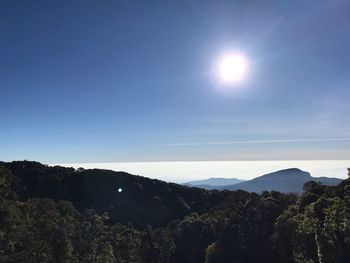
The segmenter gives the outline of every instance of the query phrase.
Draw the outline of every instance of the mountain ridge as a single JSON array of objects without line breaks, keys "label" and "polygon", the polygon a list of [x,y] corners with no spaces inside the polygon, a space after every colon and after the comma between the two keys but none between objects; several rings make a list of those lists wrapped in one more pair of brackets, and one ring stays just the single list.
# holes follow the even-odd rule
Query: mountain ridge
[{"label": "mountain ridge", "polygon": [[215,177],[211,177],[207,179],[199,180],[189,181],[183,184],[185,185],[202,188],[209,189],[216,189],[216,187],[224,186],[228,185],[232,185],[238,183],[244,182],[245,181],[237,178],[229,178]]},{"label": "mountain ridge", "polygon": [[310,173],[297,168],[289,168],[262,175],[251,180],[236,184],[232,185],[227,185],[219,189],[222,190],[236,190],[241,189],[250,192],[256,192],[258,193],[264,191],[278,191],[288,193],[302,193],[304,184],[309,181],[315,181],[327,185],[332,186],[336,185],[343,180],[337,178],[323,177],[312,177]]},{"label": "mountain ridge", "polygon": [[[229,178],[211,177],[207,179],[192,181],[183,184],[192,187],[202,188],[208,190],[244,190],[250,192],[261,192],[265,190],[270,191],[277,191],[289,193],[295,193],[299,194],[302,193],[304,183],[311,181],[315,181],[325,185],[333,186],[336,185],[342,181],[342,179],[323,176],[321,177],[314,177],[308,172],[292,167],[294,168],[288,168],[261,175],[250,180],[242,180],[235,178]],[[232,180],[233,184],[228,183]]]}]

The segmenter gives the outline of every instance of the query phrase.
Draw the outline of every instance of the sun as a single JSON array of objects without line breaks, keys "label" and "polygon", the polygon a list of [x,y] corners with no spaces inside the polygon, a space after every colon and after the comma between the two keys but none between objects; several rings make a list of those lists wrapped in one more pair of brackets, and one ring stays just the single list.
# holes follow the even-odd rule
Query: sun
[{"label": "sun", "polygon": [[226,85],[235,84],[239,83],[243,81],[246,75],[248,68],[248,63],[246,58],[243,53],[233,52],[231,53],[227,53],[223,55],[222,56],[219,60],[218,62],[217,69],[218,78],[221,84]]}]

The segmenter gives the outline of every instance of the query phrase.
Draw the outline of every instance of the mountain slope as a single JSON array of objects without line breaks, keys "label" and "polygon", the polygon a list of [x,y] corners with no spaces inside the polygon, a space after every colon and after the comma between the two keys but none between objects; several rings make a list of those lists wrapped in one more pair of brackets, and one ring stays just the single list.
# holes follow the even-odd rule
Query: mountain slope
[{"label": "mountain slope", "polygon": [[203,213],[226,198],[230,193],[216,191],[216,192],[155,180],[140,176],[133,175],[123,172],[117,172],[109,170],[93,169],[88,170],[68,168],[57,166],[51,167],[37,162],[21,161],[13,162],[0,162],[0,166],[2,165],[11,171],[20,183],[23,188],[18,193],[20,200],[27,200],[33,198],[48,198],[55,201],[64,200],[72,202],[75,208],[81,211],[92,208],[99,212],[107,212],[114,222],[126,223],[131,222],[138,226],[142,226],[150,224],[155,225],[165,224],[174,219],[181,218],[194,212]]},{"label": "mountain slope", "polygon": [[254,179],[240,183],[228,186],[221,187],[221,189],[234,190],[242,189],[251,192],[261,192],[265,190],[270,191],[275,190],[275,191],[295,193],[301,193],[303,190],[303,184],[309,181],[314,181],[319,182],[326,185],[336,185],[342,181],[341,179],[324,177],[312,177],[309,173],[296,168],[290,168],[263,175]]},{"label": "mountain slope", "polygon": [[218,178],[212,177],[207,179],[202,180],[190,181],[184,184],[185,185],[202,188],[207,189],[219,189],[221,185],[222,186],[232,185],[243,182],[245,181],[235,178]]}]

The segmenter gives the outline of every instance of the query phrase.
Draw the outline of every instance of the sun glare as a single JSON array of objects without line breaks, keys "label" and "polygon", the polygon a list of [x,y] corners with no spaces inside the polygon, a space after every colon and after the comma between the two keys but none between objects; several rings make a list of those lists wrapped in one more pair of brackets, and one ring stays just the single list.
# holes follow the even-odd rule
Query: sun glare
[{"label": "sun glare", "polygon": [[223,84],[226,85],[240,83],[244,78],[247,72],[248,66],[247,60],[246,59],[244,55],[240,53],[227,53],[220,58],[218,64],[218,69],[217,67],[219,81]]}]

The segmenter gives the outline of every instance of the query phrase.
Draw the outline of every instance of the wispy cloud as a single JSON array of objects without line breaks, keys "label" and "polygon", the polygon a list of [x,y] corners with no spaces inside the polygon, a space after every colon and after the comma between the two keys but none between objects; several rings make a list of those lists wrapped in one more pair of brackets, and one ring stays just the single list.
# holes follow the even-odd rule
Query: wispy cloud
[{"label": "wispy cloud", "polygon": [[350,138],[325,138],[321,139],[295,139],[273,140],[260,140],[238,141],[225,141],[207,142],[189,143],[183,142],[185,143],[174,143],[164,144],[161,146],[197,146],[214,145],[218,145],[249,144],[259,144],[280,143],[299,143],[320,142],[333,142],[350,141]]}]

